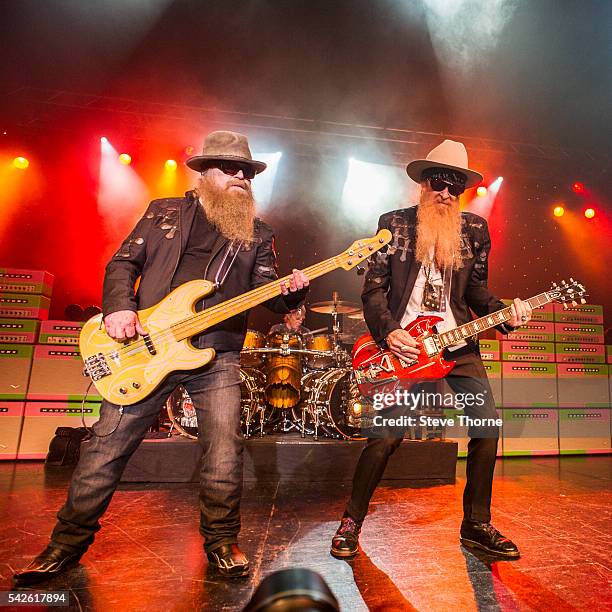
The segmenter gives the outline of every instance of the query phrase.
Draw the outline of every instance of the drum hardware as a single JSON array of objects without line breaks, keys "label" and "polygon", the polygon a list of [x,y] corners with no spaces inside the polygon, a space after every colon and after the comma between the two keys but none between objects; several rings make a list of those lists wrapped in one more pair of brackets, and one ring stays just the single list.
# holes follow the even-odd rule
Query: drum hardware
[{"label": "drum hardware", "polygon": [[321,333],[326,332],[328,331],[328,327],[322,327],[315,330],[311,330],[303,333],[302,336],[307,336]]}]

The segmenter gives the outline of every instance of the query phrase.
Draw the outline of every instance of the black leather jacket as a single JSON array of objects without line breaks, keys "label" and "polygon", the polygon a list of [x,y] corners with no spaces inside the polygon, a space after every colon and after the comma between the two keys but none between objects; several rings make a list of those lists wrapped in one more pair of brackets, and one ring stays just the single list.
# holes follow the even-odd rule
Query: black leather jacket
[{"label": "black leather jacket", "polygon": [[[196,211],[199,204],[194,192],[187,192],[184,198],[165,198],[152,201],[143,216],[106,267],[103,290],[103,316],[121,310],[141,310],[155,305],[169,293],[174,275],[187,242]],[[203,306],[208,307],[219,303],[278,278],[273,230],[260,219],[256,219],[254,245],[241,250],[221,288],[205,300]],[[245,312],[223,322],[200,335],[196,345],[214,348],[219,351],[238,350],[242,348],[247,325],[247,313]],[[213,280],[229,242],[209,223],[209,254],[203,278]],[[284,314],[297,307],[303,300],[307,289],[273,298],[264,304],[276,313]],[[135,293],[137,278],[139,282]]]},{"label": "black leather jacket", "polygon": [[[379,251],[370,258],[362,294],[365,320],[376,342],[382,345],[389,332],[401,328],[400,323],[420,269],[420,263],[416,261],[414,251],[416,243],[416,206],[386,213],[379,218],[378,230],[388,228],[394,236],[385,253]],[[461,232],[463,267],[452,273],[450,304],[457,326],[472,321],[470,309],[480,316],[487,315],[506,306],[489,291],[487,284],[488,274],[488,259],[491,243],[486,219],[472,213],[463,211]],[[507,333],[512,328],[497,326],[502,333]]]}]

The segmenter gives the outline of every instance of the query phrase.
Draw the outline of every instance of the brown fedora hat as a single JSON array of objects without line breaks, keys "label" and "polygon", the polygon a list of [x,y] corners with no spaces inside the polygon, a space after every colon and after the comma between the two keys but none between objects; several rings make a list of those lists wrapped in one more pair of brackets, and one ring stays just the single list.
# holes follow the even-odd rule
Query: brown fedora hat
[{"label": "brown fedora hat", "polygon": [[208,166],[211,161],[230,161],[239,162],[250,165],[254,168],[256,173],[262,172],[267,166],[264,162],[253,160],[248,142],[247,137],[239,133],[228,131],[214,131],[206,136],[203,146],[202,154],[191,157],[185,162],[188,167],[196,171],[201,172]]},{"label": "brown fedora hat", "polygon": [[467,177],[466,188],[474,187],[484,179],[480,173],[468,168],[468,157],[466,149],[463,143],[447,139],[430,151],[424,160],[415,160],[408,164],[406,168],[407,174],[416,182],[420,182],[424,171],[431,168],[448,168],[462,173]]}]

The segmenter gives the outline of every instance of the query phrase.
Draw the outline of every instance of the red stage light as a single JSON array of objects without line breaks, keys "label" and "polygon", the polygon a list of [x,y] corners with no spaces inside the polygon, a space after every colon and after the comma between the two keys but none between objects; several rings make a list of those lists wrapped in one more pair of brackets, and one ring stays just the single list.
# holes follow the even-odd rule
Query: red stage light
[{"label": "red stage light", "polygon": [[583,183],[581,182],[574,182],[572,186],[572,190],[576,193],[582,193],[585,191],[585,187]]},{"label": "red stage light", "polygon": [[553,212],[554,216],[559,217],[563,216],[565,211],[563,206],[557,205],[553,210]]},{"label": "red stage light", "polygon": [[195,150],[195,149],[193,146],[189,145],[184,148],[184,152],[187,156],[191,156],[194,154]]},{"label": "red stage light", "polygon": [[168,159],[165,163],[165,168],[172,171],[177,169],[177,163],[176,161],[172,159]]},{"label": "red stage light", "polygon": [[594,215],[596,214],[594,209],[592,208],[588,208],[584,210],[584,215],[587,219],[591,219],[596,216]]},{"label": "red stage light", "polygon": [[485,196],[487,193],[487,187],[483,186],[479,186],[477,189],[476,194],[477,192],[477,196]]},{"label": "red stage light", "polygon": [[12,161],[14,167],[18,169],[22,170],[26,169],[29,165],[29,160],[24,157],[20,156],[15,158],[14,157],[13,163]]},{"label": "red stage light", "polygon": [[123,153],[119,155],[119,162],[125,165],[130,165],[132,160],[131,156],[127,153]]}]

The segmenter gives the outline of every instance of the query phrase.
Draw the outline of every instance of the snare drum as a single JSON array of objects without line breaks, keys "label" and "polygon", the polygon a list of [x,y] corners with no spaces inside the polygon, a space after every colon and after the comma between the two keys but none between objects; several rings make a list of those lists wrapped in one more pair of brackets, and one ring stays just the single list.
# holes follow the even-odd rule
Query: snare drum
[{"label": "snare drum", "polygon": [[334,367],[333,345],[333,336],[329,334],[318,334],[316,335],[311,335],[306,337],[306,349],[310,350],[323,351],[330,354],[317,356],[311,355],[306,355],[305,359],[307,366],[311,369],[322,369]]},{"label": "snare drum", "polygon": [[279,352],[272,352],[268,354],[266,366],[266,383],[265,394],[267,402],[274,408],[291,408],[299,403],[300,397],[302,370],[301,353],[293,352],[302,350],[302,341],[298,335],[277,333],[269,334],[266,347],[278,349],[283,345],[287,347],[289,354],[284,355]]},{"label": "snare drum", "polygon": [[258,367],[262,365],[264,360],[264,353],[258,352],[252,353],[248,352],[244,352],[245,349],[260,349],[265,348],[266,339],[264,333],[249,329],[247,331],[243,345],[243,351],[240,356],[240,362],[242,367]]}]

